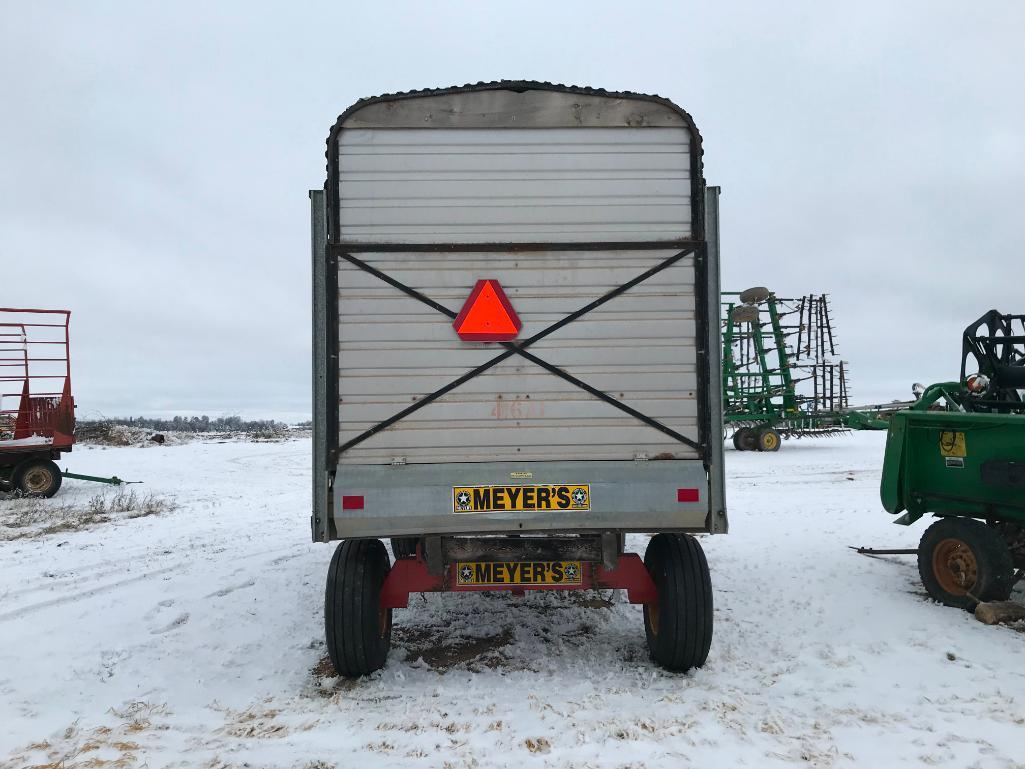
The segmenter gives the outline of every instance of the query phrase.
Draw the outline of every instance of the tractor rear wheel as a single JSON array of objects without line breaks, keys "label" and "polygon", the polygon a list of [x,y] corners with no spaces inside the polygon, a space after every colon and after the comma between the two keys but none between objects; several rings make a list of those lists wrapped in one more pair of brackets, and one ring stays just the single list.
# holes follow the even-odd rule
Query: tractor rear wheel
[{"label": "tractor rear wheel", "polygon": [[932,598],[946,605],[971,610],[981,601],[1000,601],[1008,599],[1013,583],[1013,565],[1011,553],[1004,539],[994,529],[979,521],[967,518],[943,518],[930,526],[923,535],[918,550],[918,566],[923,585]]},{"label": "tractor rear wheel", "polygon": [[381,589],[390,569],[388,554],[381,540],[344,540],[336,550],[330,564],[325,595],[325,628],[328,653],[335,670],[342,676],[355,678],[372,673],[384,666],[390,647],[392,623],[392,610],[381,608]]},{"label": "tractor rear wheel", "polygon": [[651,656],[658,664],[672,671],[683,671],[702,666],[706,660],[711,643],[713,622],[713,603],[710,577],[707,562],[700,544],[691,535],[662,533],[651,538],[646,551],[644,561],[658,591],[658,603],[645,604],[643,611],[646,637]]},{"label": "tractor rear wheel", "polygon": [[63,477],[59,468],[54,462],[48,459],[30,459],[23,462],[15,468],[12,478],[12,488],[25,496],[50,498],[54,496],[61,487]]},{"label": "tractor rear wheel", "polygon": [[781,437],[779,433],[776,429],[767,426],[758,430],[756,437],[758,450],[765,452],[775,452],[779,450],[781,443]]}]

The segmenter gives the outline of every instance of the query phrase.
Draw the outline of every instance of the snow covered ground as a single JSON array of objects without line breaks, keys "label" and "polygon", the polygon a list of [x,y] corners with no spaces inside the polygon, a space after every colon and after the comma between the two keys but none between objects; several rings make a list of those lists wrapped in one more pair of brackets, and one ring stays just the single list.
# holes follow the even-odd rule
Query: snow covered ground
[{"label": "snow covered ground", "polygon": [[[647,659],[640,610],[615,594],[430,595],[395,613],[394,646],[386,669],[357,683],[331,678],[322,639],[322,590],[332,547],[309,543],[309,443],[197,443],[141,449],[79,448],[65,459],[72,471],[146,481],[136,488],[173,502],[164,512],[0,541],[0,767],[53,766],[359,767],[616,766],[649,767],[895,766],[1025,767],[1025,632],[984,626],[967,614],[928,601],[911,557],[870,558],[853,553],[848,545],[914,546],[925,527],[896,527],[877,501],[883,434],[862,434],[838,439],[790,441],[775,455],[726,451],[731,535],[704,539],[715,588],[715,634],[707,666],[688,675],[666,674]],[[54,503],[86,506],[102,488],[68,480]],[[643,536],[628,543],[643,552]]]}]

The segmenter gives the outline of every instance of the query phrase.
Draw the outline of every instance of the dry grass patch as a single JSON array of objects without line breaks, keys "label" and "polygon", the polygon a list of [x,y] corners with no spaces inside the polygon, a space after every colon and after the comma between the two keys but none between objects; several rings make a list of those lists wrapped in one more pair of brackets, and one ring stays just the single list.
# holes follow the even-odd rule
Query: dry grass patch
[{"label": "dry grass patch", "polygon": [[551,744],[549,740],[543,737],[538,737],[537,739],[527,738],[524,742],[524,746],[532,753],[548,753],[551,749]]},{"label": "dry grass patch", "polygon": [[88,505],[90,512],[95,515],[111,516],[119,514],[124,518],[139,518],[171,511],[176,507],[175,502],[151,493],[143,495],[137,495],[135,491],[118,487],[114,495],[98,494],[90,499]]},{"label": "dry grass patch", "polygon": [[0,501],[0,540],[15,540],[73,531],[118,520],[125,520],[161,514],[173,511],[177,506],[174,500],[151,493],[139,494],[133,489],[118,487],[115,491],[105,490],[96,494],[83,503],[56,499],[11,497]]},{"label": "dry grass patch", "polygon": [[316,726],[316,720],[290,725],[283,722],[278,718],[283,712],[278,708],[269,706],[272,700],[268,699],[240,710],[217,705],[212,708],[223,714],[225,723],[216,732],[238,738],[257,739],[282,738],[294,732],[308,731]]},{"label": "dry grass patch", "polygon": [[107,711],[120,722],[112,726],[101,725],[90,729],[81,727],[77,721],[59,734],[45,740],[30,744],[13,754],[6,760],[0,760],[0,769],[123,769],[139,766],[142,747],[137,740],[147,731],[167,729],[166,724],[154,722],[170,713],[164,705],[141,702],[132,702],[119,709],[115,708]]}]

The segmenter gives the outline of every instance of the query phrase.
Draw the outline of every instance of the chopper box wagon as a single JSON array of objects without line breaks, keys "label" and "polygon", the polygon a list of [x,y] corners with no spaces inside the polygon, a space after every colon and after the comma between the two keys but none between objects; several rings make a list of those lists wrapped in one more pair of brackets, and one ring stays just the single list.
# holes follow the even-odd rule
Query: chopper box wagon
[{"label": "chopper box wagon", "polygon": [[[718,189],[704,186],[700,135],[687,112],[659,97],[539,83],[505,81],[363,99],[342,114],[329,134],[326,189],[311,192],[313,245],[314,503],[312,528],[315,541],[341,540],[329,567],[325,604],[327,648],[338,673],[353,677],[383,667],[390,644],[392,609],[407,607],[409,592],[624,588],[631,603],[641,603],[651,657],[672,670],[702,665],[712,636],[712,598],[708,567],[695,533],[724,533],[727,527],[723,487],[718,252]],[[653,533],[644,557],[623,551],[627,532]],[[381,539],[390,538],[394,564]]]},{"label": "chopper box wagon", "polygon": [[75,407],[71,384],[69,325],[71,311],[46,309],[0,308],[0,491],[51,498],[60,488],[63,476],[55,461],[64,453],[72,451],[75,441]]}]

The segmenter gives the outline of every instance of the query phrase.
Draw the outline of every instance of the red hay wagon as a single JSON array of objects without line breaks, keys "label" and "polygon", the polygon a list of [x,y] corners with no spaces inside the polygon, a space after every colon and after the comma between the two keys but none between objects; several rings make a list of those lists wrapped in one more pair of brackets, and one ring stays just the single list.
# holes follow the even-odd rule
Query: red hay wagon
[{"label": "red hay wagon", "polygon": [[72,450],[75,430],[74,401],[71,391],[69,329],[70,311],[33,309],[0,308],[0,490],[15,490],[27,495],[51,497],[60,489],[62,475],[55,462],[61,454]]}]

